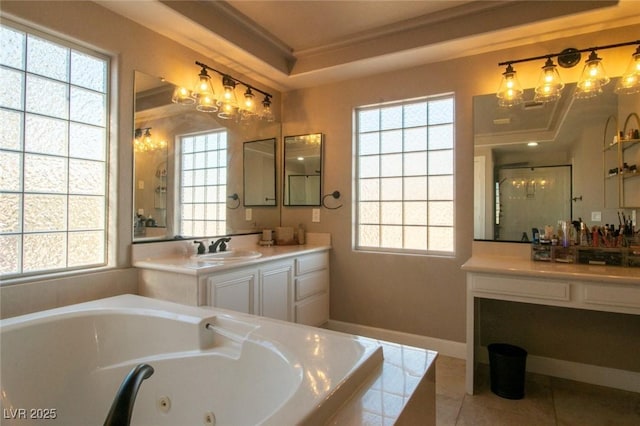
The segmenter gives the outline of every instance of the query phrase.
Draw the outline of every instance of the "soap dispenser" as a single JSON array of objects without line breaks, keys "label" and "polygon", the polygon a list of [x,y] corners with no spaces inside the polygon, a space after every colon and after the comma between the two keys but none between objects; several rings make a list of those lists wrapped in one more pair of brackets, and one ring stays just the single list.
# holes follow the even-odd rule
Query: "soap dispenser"
[{"label": "soap dispenser", "polygon": [[299,245],[304,245],[305,243],[305,231],[302,225],[303,224],[299,224],[297,231],[297,241]]}]

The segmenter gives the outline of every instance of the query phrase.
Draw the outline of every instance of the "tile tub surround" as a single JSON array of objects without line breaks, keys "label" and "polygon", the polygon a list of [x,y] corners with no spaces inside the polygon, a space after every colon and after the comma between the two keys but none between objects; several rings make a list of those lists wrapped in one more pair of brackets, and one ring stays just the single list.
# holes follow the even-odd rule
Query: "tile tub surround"
[{"label": "tile tub surround", "polygon": [[[350,425],[366,424],[375,408],[368,402],[374,395],[382,399],[385,407],[380,413],[393,424],[435,424],[435,352],[423,350],[325,330],[207,308],[197,308],[131,295],[125,295],[14,318],[0,322],[3,339],[2,369],[10,374],[2,376],[3,406],[58,406],[57,417],[69,423],[103,417],[122,378],[134,364],[149,362],[157,372],[142,384],[136,403],[133,422],[176,424],[177,418],[193,424],[187,417],[212,412],[220,422],[232,424],[243,416],[260,415],[248,423],[281,424],[325,424],[331,419],[346,419]],[[225,370],[215,370],[219,363],[236,372],[222,383],[203,379],[209,367],[212,377],[225,377]],[[166,395],[173,400],[168,415],[158,412],[157,395]],[[51,384],[51,392],[42,392],[42,376]],[[244,399],[230,389],[230,385],[248,393]],[[266,383],[270,383],[267,394],[255,393]],[[270,360],[274,365],[266,369],[254,368]],[[246,404],[255,405],[256,410],[242,410]],[[182,394],[187,389],[194,389],[192,396]],[[97,392],[81,392],[88,386]],[[262,400],[272,401],[272,405],[263,405]],[[78,404],[85,396],[92,400]],[[37,349],[43,345],[49,347],[47,351]],[[229,406],[235,406],[234,412],[228,412]],[[205,324],[214,324],[213,331]]]}]

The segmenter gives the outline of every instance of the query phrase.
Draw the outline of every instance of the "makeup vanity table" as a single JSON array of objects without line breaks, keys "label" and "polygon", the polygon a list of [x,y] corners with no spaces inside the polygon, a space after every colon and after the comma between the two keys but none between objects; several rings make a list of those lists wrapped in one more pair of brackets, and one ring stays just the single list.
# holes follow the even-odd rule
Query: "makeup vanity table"
[{"label": "makeup vanity table", "polygon": [[[467,349],[466,392],[473,395],[475,370],[479,359],[485,355],[481,350],[481,310],[479,306],[480,299],[492,299],[513,302],[628,314],[640,315],[640,268],[542,262],[531,261],[524,251],[517,257],[499,256],[496,252],[477,254],[474,247],[474,255],[461,268],[467,272]],[[583,371],[571,371],[574,363],[546,358],[551,362],[538,369],[541,373],[640,392],[640,371],[629,371],[595,366],[586,378]],[[639,330],[635,338],[640,338]]]}]

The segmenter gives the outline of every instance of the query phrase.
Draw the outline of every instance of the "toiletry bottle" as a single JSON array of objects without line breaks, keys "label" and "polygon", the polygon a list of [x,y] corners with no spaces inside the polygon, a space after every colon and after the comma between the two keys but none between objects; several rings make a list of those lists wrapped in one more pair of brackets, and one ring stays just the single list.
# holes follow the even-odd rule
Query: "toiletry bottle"
[{"label": "toiletry bottle", "polygon": [[297,230],[297,238],[298,244],[303,245],[305,244],[305,231],[301,224],[299,224],[299,226]]}]

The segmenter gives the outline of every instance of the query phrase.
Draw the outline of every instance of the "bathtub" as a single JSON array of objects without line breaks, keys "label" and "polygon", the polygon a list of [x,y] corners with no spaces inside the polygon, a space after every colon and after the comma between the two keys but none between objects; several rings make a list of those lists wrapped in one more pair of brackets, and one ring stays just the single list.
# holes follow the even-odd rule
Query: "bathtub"
[{"label": "bathtub", "polygon": [[216,309],[191,307],[133,295],[123,295],[7,319],[0,321],[1,395],[3,425],[49,424],[72,425],[102,425],[120,384],[129,371],[138,364],[145,363],[154,367],[155,373],[142,383],[136,398],[132,419],[132,425],[285,425],[326,423],[344,402],[383,362],[382,350],[379,344],[369,339]]}]

